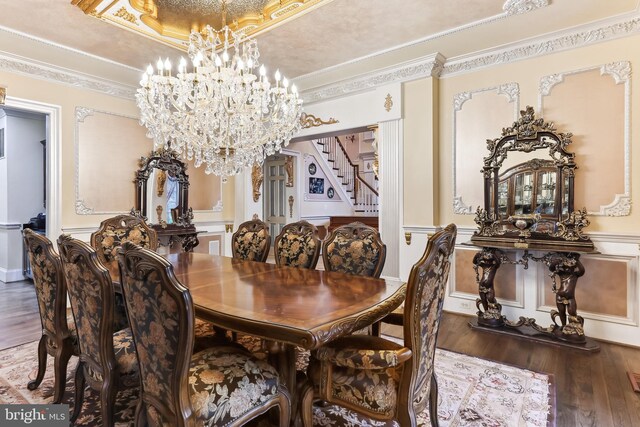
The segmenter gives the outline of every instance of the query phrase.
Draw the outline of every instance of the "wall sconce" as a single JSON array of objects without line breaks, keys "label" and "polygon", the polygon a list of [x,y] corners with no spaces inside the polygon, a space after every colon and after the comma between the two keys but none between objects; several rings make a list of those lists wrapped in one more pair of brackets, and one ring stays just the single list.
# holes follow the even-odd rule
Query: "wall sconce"
[{"label": "wall sconce", "polygon": [[0,85],[0,105],[5,105],[6,95],[7,87],[2,85]]}]

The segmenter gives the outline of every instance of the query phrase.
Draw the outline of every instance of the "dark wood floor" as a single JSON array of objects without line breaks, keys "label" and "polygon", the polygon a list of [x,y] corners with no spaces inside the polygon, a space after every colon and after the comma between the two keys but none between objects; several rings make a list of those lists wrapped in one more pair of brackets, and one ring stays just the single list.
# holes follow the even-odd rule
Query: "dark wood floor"
[{"label": "dark wood floor", "polygon": [[[640,349],[600,342],[601,349],[599,353],[591,354],[554,346],[535,343],[521,339],[472,330],[467,325],[469,317],[448,313],[444,313],[437,347],[553,375],[556,386],[557,413],[556,422],[558,427],[584,426],[605,427],[609,426],[622,427],[640,426],[640,394],[633,393],[626,371],[640,372]],[[40,323],[34,289],[30,282],[18,282],[6,284],[0,282],[0,350],[38,339],[40,335]]]}]

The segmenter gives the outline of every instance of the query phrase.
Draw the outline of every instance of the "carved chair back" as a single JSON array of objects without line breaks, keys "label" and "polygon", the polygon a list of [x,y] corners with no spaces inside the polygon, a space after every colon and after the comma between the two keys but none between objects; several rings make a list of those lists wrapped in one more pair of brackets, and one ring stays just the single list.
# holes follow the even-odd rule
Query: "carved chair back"
[{"label": "carved chair back", "polygon": [[90,242],[92,247],[97,251],[99,260],[106,265],[111,264],[117,264],[116,253],[118,247],[124,242],[129,241],[145,248],[155,251],[158,247],[158,239],[156,231],[149,227],[144,220],[140,217],[128,214],[123,214],[104,220],[97,231],[92,233]]},{"label": "carved chair back", "polygon": [[85,365],[89,373],[89,381],[93,380],[94,384],[111,375],[116,366],[113,339],[114,297],[113,285],[109,272],[99,260],[96,251],[86,243],[63,234],[57,241],[66,278],[70,303],[76,324],[80,351],[80,359]]},{"label": "carved chair back", "polygon": [[380,277],[386,258],[386,245],[382,242],[379,232],[374,228],[359,222],[355,222],[335,228],[323,243],[323,262],[326,270],[376,278]]},{"label": "carved chair back", "polygon": [[293,223],[287,224],[276,238],[274,244],[276,264],[279,266],[289,266],[302,268],[315,269],[318,261],[321,247],[321,241],[318,236],[318,229],[313,225],[306,221],[301,221]]},{"label": "carved chair back", "polygon": [[145,410],[149,421],[160,420],[160,425],[186,425],[195,422],[194,411],[189,400],[189,371],[194,342],[194,316],[193,305],[190,293],[176,278],[170,263],[165,259],[153,252],[126,242],[119,251],[119,261],[123,283],[123,291],[139,362],[141,379],[141,410]]},{"label": "carved chair back", "polygon": [[38,234],[29,229],[23,229],[23,237],[32,270],[34,285],[36,291],[43,332],[51,340],[50,344],[63,340],[70,335],[67,320],[66,308],[67,304],[67,289],[60,257],[54,250],[52,242],[44,236]]},{"label": "carved chair back", "polygon": [[262,262],[265,262],[268,256],[271,242],[268,225],[262,221],[256,219],[242,223],[232,237],[232,258]]},{"label": "carved chair back", "polygon": [[409,420],[407,411],[418,413],[424,410],[429,400],[433,376],[435,348],[442,310],[446,285],[450,268],[450,259],[455,247],[457,228],[453,223],[435,234],[428,240],[425,252],[422,257],[412,268],[407,284],[404,317],[404,333],[405,347],[411,349],[413,356],[406,363],[400,383],[398,410],[398,420]]}]

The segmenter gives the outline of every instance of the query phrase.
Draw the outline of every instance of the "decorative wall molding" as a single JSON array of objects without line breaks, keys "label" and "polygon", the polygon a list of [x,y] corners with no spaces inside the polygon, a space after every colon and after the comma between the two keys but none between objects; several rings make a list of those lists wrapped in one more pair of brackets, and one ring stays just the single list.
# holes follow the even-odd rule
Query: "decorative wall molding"
[{"label": "decorative wall molding", "polygon": [[631,192],[630,137],[631,117],[630,113],[631,93],[631,78],[632,70],[630,61],[619,61],[597,66],[584,68],[563,73],[558,73],[542,77],[539,86],[539,111],[543,115],[543,102],[544,96],[548,96],[555,86],[563,82],[566,76],[599,69],[601,76],[611,76],[614,80],[615,84],[625,84],[624,104],[624,194],[614,194],[613,200],[610,204],[600,206],[598,211],[589,211],[588,215],[611,216],[625,216],[630,215],[631,209]]},{"label": "decorative wall molding", "polygon": [[332,117],[325,121],[320,118],[313,115],[314,114],[308,114],[303,111],[300,117],[300,122],[303,129],[322,126],[323,125],[327,125],[339,123],[340,122]]},{"label": "decorative wall molding", "polygon": [[121,214],[128,213],[128,211],[97,211],[92,207],[86,206],[84,201],[80,194],[80,139],[79,135],[80,127],[80,123],[84,123],[87,117],[93,116],[97,113],[137,120],[137,118],[121,114],[105,111],[95,110],[87,107],[77,106],[75,110],[75,133],[74,137],[75,149],[75,212],[79,215]]},{"label": "decorative wall molding", "polygon": [[22,57],[18,57],[4,52],[0,54],[0,70],[12,72],[43,80],[49,81],[66,85],[81,89],[86,89],[132,100],[135,98],[136,88],[79,72],[29,59]]},{"label": "decorative wall molding", "polygon": [[445,58],[441,54],[437,53],[399,64],[369,73],[364,74],[306,91],[302,91],[301,96],[306,105],[324,100],[343,96],[356,93],[397,82],[403,82],[426,77],[438,77],[442,70]]},{"label": "decorative wall molding", "polygon": [[509,103],[514,103],[514,119],[517,118],[519,107],[519,84],[515,82],[511,82],[500,85],[471,91],[458,93],[454,95],[453,108],[454,112],[453,117],[453,190],[453,209],[455,214],[471,215],[475,213],[474,207],[466,205],[462,198],[458,193],[457,186],[457,174],[456,161],[458,153],[458,144],[456,132],[457,124],[457,112],[461,110],[465,102],[472,99],[473,95],[479,93],[493,91],[500,95],[506,96]]},{"label": "decorative wall molding", "polygon": [[515,15],[524,13],[532,11],[539,8],[549,6],[549,0],[506,0],[503,6],[503,11],[508,15]]},{"label": "decorative wall molding", "polygon": [[480,55],[467,55],[446,61],[442,70],[441,76],[451,76],[490,66],[504,64],[566,50],[637,34],[640,34],[640,18],[637,14],[630,18],[619,20],[609,19],[592,24],[584,25],[577,32],[575,29],[559,31],[549,36],[532,41],[512,43],[508,48],[496,49]]},{"label": "decorative wall molding", "polygon": [[0,230],[19,230],[22,228],[22,224],[18,223],[0,223]]}]

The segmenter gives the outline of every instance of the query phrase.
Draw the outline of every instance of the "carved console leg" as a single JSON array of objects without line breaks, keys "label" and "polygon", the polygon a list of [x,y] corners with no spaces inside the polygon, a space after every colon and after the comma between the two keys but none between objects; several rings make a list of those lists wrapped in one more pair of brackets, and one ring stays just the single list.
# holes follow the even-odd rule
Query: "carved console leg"
[{"label": "carved console leg", "polygon": [[[555,326],[554,334],[559,338],[567,341],[576,342],[586,342],[583,326],[584,322],[582,317],[577,314],[577,304],[575,298],[575,289],[577,284],[578,278],[584,275],[585,271],[584,267],[580,261],[580,254],[574,253],[558,253],[551,256],[547,264],[554,280],[554,291],[556,294],[556,303],[558,310],[551,311],[551,316]],[[559,289],[556,285],[556,276],[560,282]],[[555,320],[560,317],[560,324]]]},{"label": "carved console leg", "polygon": [[[476,278],[479,288],[479,294],[480,298],[476,300],[478,320],[479,325],[494,327],[499,327],[504,325],[504,318],[501,313],[501,305],[495,300],[494,281],[495,275],[501,264],[500,250],[491,248],[483,248],[482,251],[476,254],[473,259],[473,263],[476,274]],[[482,269],[482,275],[480,276],[478,269]]]}]

